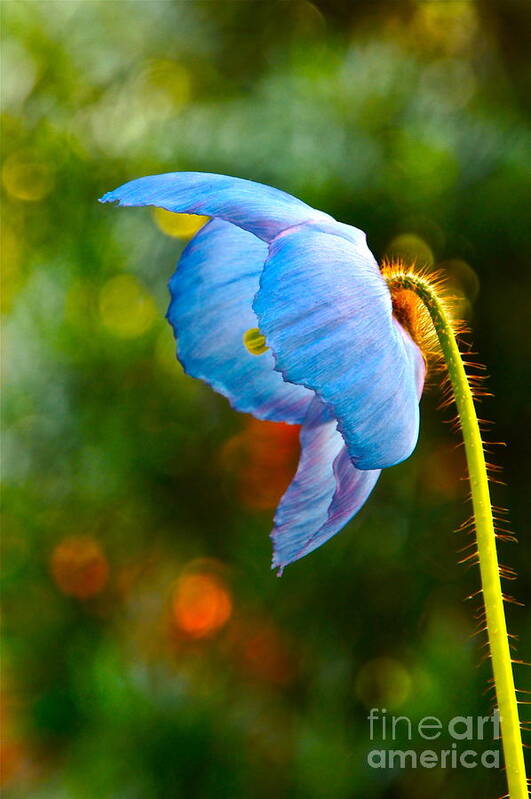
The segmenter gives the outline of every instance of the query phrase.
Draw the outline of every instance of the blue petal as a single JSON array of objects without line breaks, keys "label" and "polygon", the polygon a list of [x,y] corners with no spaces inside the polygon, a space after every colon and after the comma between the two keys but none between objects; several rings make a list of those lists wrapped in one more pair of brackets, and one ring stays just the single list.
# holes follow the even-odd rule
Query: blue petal
[{"label": "blue petal", "polygon": [[296,198],[280,190],[255,182],[223,175],[193,172],[178,172],[144,177],[129,182],[101,197],[101,202],[117,202],[122,206],[138,206],[153,205],[175,212],[219,217],[252,233],[266,242],[288,228],[312,220],[325,222],[332,221],[330,216],[312,208]]},{"label": "blue petal", "polygon": [[206,381],[217,391],[227,397],[235,409],[253,414],[260,419],[298,423],[302,423],[313,393],[303,387],[285,382],[275,369],[272,353],[268,351],[259,356],[251,355],[243,344],[242,338],[245,331],[258,325],[252,306],[252,300],[259,287],[259,278],[268,247],[252,234],[221,220],[212,220],[192,239],[183,252],[177,268],[169,283],[172,298],[167,315],[177,339],[179,360],[188,374]]},{"label": "blue petal", "polygon": [[416,392],[418,401],[420,401],[423,391],[426,373],[426,363],[421,351],[418,346],[413,340],[409,334],[394,317],[393,323],[404,344],[405,351],[413,373]]},{"label": "blue petal", "polygon": [[327,404],[336,419],[354,465],[360,469],[386,468],[407,458],[414,449],[418,437],[419,417],[415,370],[399,326],[392,317],[391,296],[373,257],[363,241],[354,242],[304,225],[279,236],[271,243],[254,306],[260,328],[274,354],[277,368],[286,380],[309,387]]},{"label": "blue petal", "polygon": [[337,423],[316,397],[310,407],[301,432],[301,454],[297,473],[280,503],[275,516],[275,527],[271,535],[274,543],[273,567],[277,567],[281,570],[287,565],[316,549],[338,532],[362,507],[377,481],[381,470],[358,470],[353,466],[341,435],[337,429]]}]

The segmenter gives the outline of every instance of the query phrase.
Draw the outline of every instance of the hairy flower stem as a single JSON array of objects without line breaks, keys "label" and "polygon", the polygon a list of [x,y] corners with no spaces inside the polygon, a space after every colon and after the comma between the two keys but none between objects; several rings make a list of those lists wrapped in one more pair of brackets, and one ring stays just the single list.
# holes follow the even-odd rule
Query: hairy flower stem
[{"label": "hairy flower stem", "polygon": [[429,312],[446,364],[456,404],[465,447],[475,524],[478,557],[486,616],[486,622],[501,729],[503,748],[510,799],[524,799],[528,797],[521,733],[508,636],[505,617],[493,518],[486,465],[482,441],[472,393],[451,321],[442,301],[429,281],[413,273],[405,272],[390,275],[387,281],[390,291],[403,289],[415,292]]}]

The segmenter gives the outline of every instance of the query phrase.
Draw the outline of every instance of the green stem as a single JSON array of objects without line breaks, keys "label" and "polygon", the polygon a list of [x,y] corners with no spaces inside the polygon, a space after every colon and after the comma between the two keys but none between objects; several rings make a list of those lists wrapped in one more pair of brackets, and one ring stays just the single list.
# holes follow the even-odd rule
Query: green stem
[{"label": "green stem", "polygon": [[414,291],[426,306],[434,326],[447,367],[457,408],[464,441],[470,483],[483,597],[486,614],[486,622],[500,722],[503,748],[510,799],[527,799],[528,795],[520,726],[510,650],[505,617],[495,534],[484,451],[472,393],[451,322],[442,302],[429,282],[421,276],[406,272],[388,276],[388,287]]}]

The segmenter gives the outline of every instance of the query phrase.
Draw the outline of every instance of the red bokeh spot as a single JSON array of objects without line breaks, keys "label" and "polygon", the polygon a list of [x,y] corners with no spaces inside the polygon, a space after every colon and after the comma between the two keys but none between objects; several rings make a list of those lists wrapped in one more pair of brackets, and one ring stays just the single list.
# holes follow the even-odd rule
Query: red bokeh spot
[{"label": "red bokeh spot", "polygon": [[296,676],[296,666],[293,656],[292,649],[273,623],[269,620],[256,618],[242,621],[235,627],[233,634],[234,651],[237,654],[240,668],[246,676],[276,685],[286,685]]},{"label": "red bokeh spot", "polygon": [[223,451],[224,465],[233,468],[237,473],[240,500],[248,507],[259,510],[272,508],[276,506],[292,479],[296,470],[300,450],[299,439],[300,426],[259,420],[247,417],[243,431],[229,440],[225,445]]},{"label": "red bokeh spot", "polygon": [[98,542],[89,536],[75,536],[64,539],[56,546],[51,557],[50,568],[53,579],[56,585],[62,593],[80,599],[85,599],[100,593],[106,586],[109,575],[109,565],[107,559]]},{"label": "red bokeh spot", "polygon": [[229,591],[219,577],[207,573],[185,574],[179,579],[174,590],[172,601],[173,615],[178,628],[187,635],[194,638],[201,638],[211,635],[225,625],[232,613],[232,601]]},{"label": "red bokeh spot", "polygon": [[0,741],[0,786],[4,787],[8,783],[15,779],[22,767],[24,759],[24,750],[22,744],[17,741],[7,739]]}]

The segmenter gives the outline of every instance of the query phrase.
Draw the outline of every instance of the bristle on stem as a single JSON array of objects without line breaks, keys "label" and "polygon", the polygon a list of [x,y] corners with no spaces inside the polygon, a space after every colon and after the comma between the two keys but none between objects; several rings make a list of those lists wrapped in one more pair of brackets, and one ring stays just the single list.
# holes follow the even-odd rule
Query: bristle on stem
[{"label": "bristle on stem", "polygon": [[493,680],[499,712],[506,771],[510,799],[525,799],[528,795],[521,732],[512,663],[522,663],[513,658],[505,617],[504,602],[508,601],[501,588],[501,579],[514,580],[516,575],[513,569],[499,565],[496,547],[496,531],[490,497],[489,482],[497,482],[497,469],[487,462],[475,405],[486,394],[481,386],[481,375],[467,375],[466,366],[471,366],[461,354],[457,340],[464,328],[454,313],[455,305],[447,292],[441,275],[416,270],[401,263],[383,263],[382,273],[390,291],[395,317],[408,331],[421,350],[430,371],[439,372],[444,369],[446,379],[443,391],[443,406],[455,402],[457,409],[456,425],[462,432],[467,463],[474,520],[475,547],[460,563],[479,563],[484,611],[478,617],[478,632],[486,631],[488,638],[487,654],[492,662]]}]

